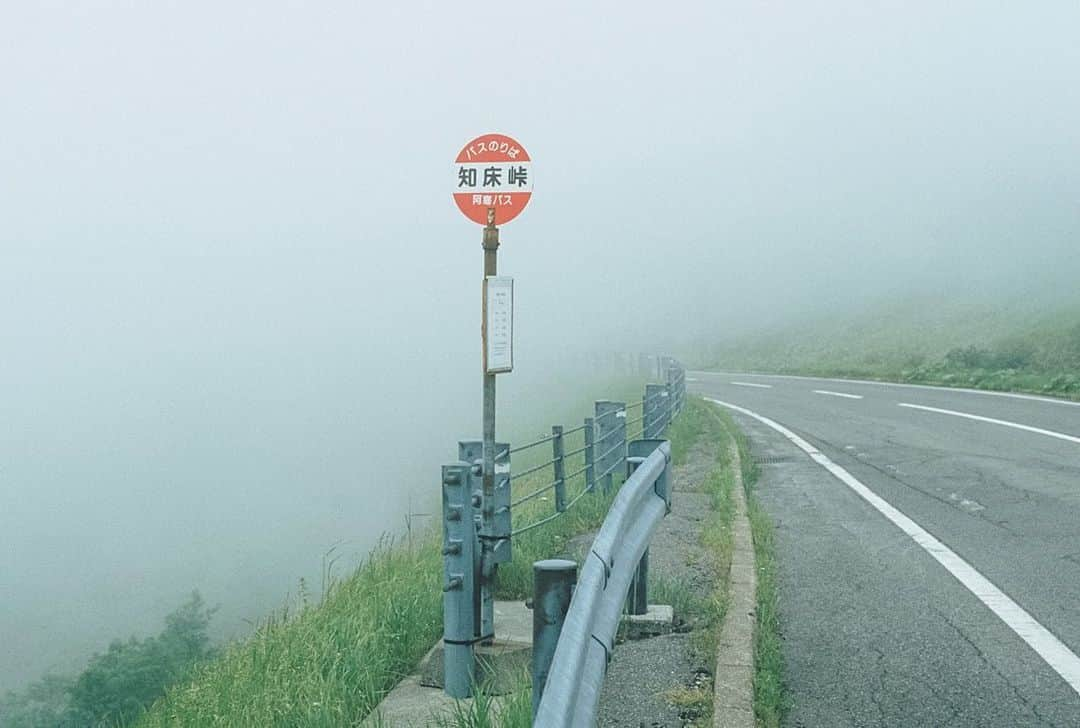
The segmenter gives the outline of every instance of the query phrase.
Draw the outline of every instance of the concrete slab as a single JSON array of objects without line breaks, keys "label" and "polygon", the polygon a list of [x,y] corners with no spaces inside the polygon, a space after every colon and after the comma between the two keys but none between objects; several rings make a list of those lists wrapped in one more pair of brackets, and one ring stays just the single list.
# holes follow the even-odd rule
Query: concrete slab
[{"label": "concrete slab", "polygon": [[[485,694],[502,695],[512,692],[520,686],[522,675],[527,673],[531,664],[532,651],[530,643],[496,640],[490,645],[479,645],[474,646],[476,683],[483,686]],[[427,656],[418,669],[422,686],[441,689],[444,685],[444,654],[443,645],[441,641]]]},{"label": "concrete slab", "polygon": [[732,443],[730,452],[731,461],[736,480],[732,491],[735,510],[734,518],[733,549],[728,596],[730,603],[721,629],[714,678],[714,703],[713,726],[729,728],[753,728],[755,721],[753,710],[753,638],[756,619],[756,573],[751,532],[737,446]]},{"label": "concrete slab", "polygon": [[674,611],[672,605],[660,605],[648,604],[646,613],[642,615],[623,615],[622,620],[626,638],[630,640],[642,639],[671,633],[674,628]]},{"label": "concrete slab", "polygon": [[[416,728],[437,724],[440,717],[445,718],[454,714],[457,701],[447,696],[440,687],[432,687],[423,684],[422,671],[426,667],[436,667],[440,675],[442,670],[441,641],[425,657],[417,674],[405,678],[384,698],[376,709],[362,724],[365,728],[381,728],[385,726]],[[496,601],[495,606],[495,644],[489,648],[477,648],[478,654],[502,654],[501,659],[511,660],[525,669],[531,659],[532,611],[521,601]],[[505,679],[503,689],[518,676],[517,669],[506,663],[500,662],[495,673]],[[462,707],[468,706],[470,700],[461,700]]]}]

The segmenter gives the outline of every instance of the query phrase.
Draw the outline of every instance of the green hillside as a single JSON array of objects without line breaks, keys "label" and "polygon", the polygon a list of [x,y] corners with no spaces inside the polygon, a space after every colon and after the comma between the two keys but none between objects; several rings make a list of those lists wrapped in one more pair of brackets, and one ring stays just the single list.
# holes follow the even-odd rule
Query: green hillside
[{"label": "green hillside", "polygon": [[847,315],[808,317],[800,322],[720,342],[702,363],[706,368],[890,380],[998,390],[1013,390],[1080,398],[1080,303],[1054,304],[1018,300],[1003,304],[991,301],[959,302],[941,298],[919,298],[861,309]]}]

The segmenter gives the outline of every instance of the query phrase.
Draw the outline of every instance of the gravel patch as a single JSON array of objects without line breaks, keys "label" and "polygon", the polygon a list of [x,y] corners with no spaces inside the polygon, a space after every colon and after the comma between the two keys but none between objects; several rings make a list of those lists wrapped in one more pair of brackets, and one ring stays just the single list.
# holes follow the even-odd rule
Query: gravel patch
[{"label": "gravel patch", "polygon": [[[642,640],[623,642],[617,646],[610,665],[599,704],[598,726],[679,727],[690,724],[695,716],[692,710],[671,703],[665,696],[669,691],[711,685],[714,656],[697,654],[690,634],[676,633]],[[668,581],[681,583],[697,596],[706,597],[711,593],[718,577],[713,557],[701,543],[701,532],[710,513],[709,497],[702,491],[704,478],[716,467],[716,443],[703,438],[688,454],[687,462],[674,468],[674,494],[671,513],[660,523],[650,548],[650,576],[659,575]],[[586,551],[593,538],[589,536],[574,540],[579,554]],[[682,631],[692,629],[694,625],[682,623]],[[676,625],[686,615],[676,615]]]}]

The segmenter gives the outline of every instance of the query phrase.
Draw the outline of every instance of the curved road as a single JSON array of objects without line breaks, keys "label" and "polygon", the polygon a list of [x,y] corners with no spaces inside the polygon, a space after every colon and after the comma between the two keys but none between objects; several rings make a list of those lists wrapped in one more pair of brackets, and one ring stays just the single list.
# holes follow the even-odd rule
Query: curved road
[{"label": "curved road", "polygon": [[1080,726],[1080,403],[940,388],[779,376],[688,372],[689,390],[725,405],[749,434],[755,458],[763,463],[757,496],[775,521],[781,581],[779,594],[788,688],[794,703],[787,722],[792,726]]}]

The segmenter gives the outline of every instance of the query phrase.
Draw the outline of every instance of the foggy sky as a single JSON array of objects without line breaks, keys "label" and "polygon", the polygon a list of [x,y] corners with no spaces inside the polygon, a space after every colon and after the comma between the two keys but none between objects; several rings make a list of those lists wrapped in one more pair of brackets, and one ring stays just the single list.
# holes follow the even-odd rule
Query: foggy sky
[{"label": "foggy sky", "polygon": [[340,539],[362,552],[414,502],[429,508],[437,496],[437,465],[479,427],[478,328],[480,233],[452,204],[451,160],[468,139],[490,130],[510,134],[529,148],[535,179],[531,206],[502,232],[501,272],[516,276],[517,370],[499,383],[523,419],[541,384],[585,374],[564,369],[570,353],[586,350],[673,350],[794,314],[918,291],[1049,295],[1072,288],[1080,269],[1080,5],[1060,3],[531,3],[60,3],[6,4],[0,17],[0,690],[52,668],[70,669],[112,637],[153,630],[191,588],[251,619],[279,603],[299,575],[317,573],[319,556]]}]

